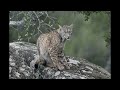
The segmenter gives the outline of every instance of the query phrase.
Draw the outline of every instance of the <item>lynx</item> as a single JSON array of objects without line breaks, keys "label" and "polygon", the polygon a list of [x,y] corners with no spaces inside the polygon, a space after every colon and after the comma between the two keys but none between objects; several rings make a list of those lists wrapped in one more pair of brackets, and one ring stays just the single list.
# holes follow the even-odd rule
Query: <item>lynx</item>
[{"label": "lynx", "polygon": [[65,25],[63,27],[59,25],[59,28],[57,30],[49,32],[50,33],[42,34],[40,35],[37,41],[37,46],[39,57],[39,59],[34,63],[37,64],[46,64],[46,66],[55,68],[59,70],[61,70],[65,69],[65,66],[68,70],[69,68],[69,66],[65,60],[63,51],[66,40],[69,40],[72,33],[72,30],[73,24],[69,25],[71,26]]}]

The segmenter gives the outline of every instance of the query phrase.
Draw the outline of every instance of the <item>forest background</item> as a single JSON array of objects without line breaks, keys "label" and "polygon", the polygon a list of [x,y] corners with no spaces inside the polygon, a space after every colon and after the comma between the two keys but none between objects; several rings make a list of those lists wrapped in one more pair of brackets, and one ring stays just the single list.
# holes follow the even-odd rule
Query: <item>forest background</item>
[{"label": "forest background", "polygon": [[86,59],[91,62],[100,66],[104,68],[111,73],[111,12],[109,11],[10,11],[9,14],[9,42],[23,41],[32,43],[36,44],[36,41],[37,39],[40,34],[49,32],[58,28],[58,25],[64,26],[62,25],[68,25],[73,24],[73,31],[72,35],[71,40],[66,42],[65,48],[64,51],[67,56],[75,57],[77,59],[82,58]]}]

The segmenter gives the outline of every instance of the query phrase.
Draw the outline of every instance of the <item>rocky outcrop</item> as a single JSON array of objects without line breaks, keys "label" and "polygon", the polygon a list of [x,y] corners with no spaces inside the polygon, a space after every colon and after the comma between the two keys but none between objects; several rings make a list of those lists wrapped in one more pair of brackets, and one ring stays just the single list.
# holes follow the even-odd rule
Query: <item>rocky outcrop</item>
[{"label": "rocky outcrop", "polygon": [[84,59],[80,58],[79,60],[75,60],[75,59],[70,57],[66,57],[68,60],[69,66],[70,64],[70,69],[68,70],[59,71],[52,68],[47,67],[42,65],[39,65],[38,69],[34,72],[32,68],[30,68],[30,62],[38,57],[37,52],[37,50],[36,45],[30,43],[24,42],[14,42],[9,44],[9,79],[111,79],[111,75],[106,70],[101,67],[91,63]]}]

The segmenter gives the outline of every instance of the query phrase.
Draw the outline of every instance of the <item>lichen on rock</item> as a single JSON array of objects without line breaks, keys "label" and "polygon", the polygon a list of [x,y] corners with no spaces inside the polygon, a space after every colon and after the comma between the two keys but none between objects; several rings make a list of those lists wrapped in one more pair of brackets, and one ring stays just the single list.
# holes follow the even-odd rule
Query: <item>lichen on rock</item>
[{"label": "lichen on rock", "polygon": [[91,63],[86,60],[80,58],[79,60],[76,60],[71,57],[67,57],[68,61],[68,64],[70,64],[70,68],[69,70],[65,70],[59,71],[52,68],[41,65],[39,65],[39,68],[34,73],[34,65],[32,69],[30,66],[31,60],[34,64],[34,61],[32,60],[36,60],[38,57],[37,53],[37,49],[36,45],[30,43],[24,42],[14,42],[9,44],[9,79],[111,79],[111,74],[101,67]]}]

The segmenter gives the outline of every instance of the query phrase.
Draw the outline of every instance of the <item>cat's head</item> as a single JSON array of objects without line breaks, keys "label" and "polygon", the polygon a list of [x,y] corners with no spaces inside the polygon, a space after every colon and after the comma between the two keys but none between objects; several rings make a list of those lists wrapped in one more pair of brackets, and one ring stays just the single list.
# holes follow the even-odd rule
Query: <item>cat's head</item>
[{"label": "cat's head", "polygon": [[63,40],[69,40],[72,34],[72,32],[73,24],[69,25],[71,26],[66,25],[62,26],[59,25],[58,33],[60,34]]}]

